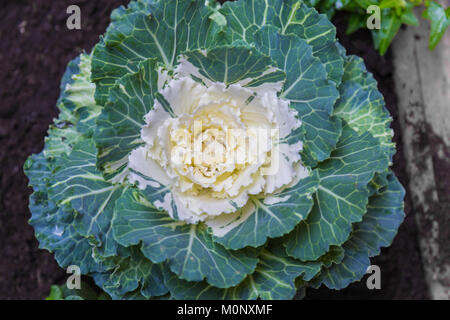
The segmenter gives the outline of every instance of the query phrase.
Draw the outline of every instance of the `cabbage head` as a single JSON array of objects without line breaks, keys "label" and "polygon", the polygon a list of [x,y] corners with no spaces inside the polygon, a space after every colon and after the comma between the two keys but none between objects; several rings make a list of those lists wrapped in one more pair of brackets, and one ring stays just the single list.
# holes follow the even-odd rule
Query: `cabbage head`
[{"label": "cabbage head", "polygon": [[348,55],[336,39],[336,30],[327,18],[298,0],[242,0],[221,5],[198,0],[139,0],[114,10],[107,31],[90,53],[83,53],[69,64],[61,84],[61,95],[57,103],[60,113],[49,128],[43,151],[30,157],[24,166],[34,192],[30,197],[31,223],[41,247],[53,253],[61,268],[76,265],[114,299],[291,299],[307,287],[341,289],[362,278],[370,264],[369,258],[380,253],[380,248],[390,245],[403,219],[404,190],[390,169],[395,149],[392,139],[391,120],[376,82],[359,57]]}]

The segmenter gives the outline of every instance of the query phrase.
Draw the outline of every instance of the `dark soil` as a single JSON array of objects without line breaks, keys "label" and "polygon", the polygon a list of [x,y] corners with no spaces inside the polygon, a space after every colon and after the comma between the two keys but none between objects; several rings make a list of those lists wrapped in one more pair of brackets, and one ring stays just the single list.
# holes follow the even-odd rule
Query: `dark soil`
[{"label": "dark soil", "polygon": [[[42,299],[47,296],[51,284],[62,282],[65,277],[65,271],[59,268],[52,255],[46,251],[40,250],[32,228],[27,222],[30,217],[28,207],[28,197],[31,192],[22,170],[23,163],[30,154],[40,152],[43,147],[47,128],[57,114],[55,104],[59,94],[59,82],[68,62],[84,50],[90,50],[107,27],[111,10],[128,0],[58,0],[3,0],[0,4],[0,85],[0,289],[0,299]],[[417,238],[417,230],[409,198],[405,201],[407,217],[391,247],[382,251],[382,255],[372,261],[382,269],[382,289],[370,291],[365,287],[365,280],[337,293],[325,288],[308,291],[308,299],[426,299],[427,295]],[[369,69],[379,81],[379,86],[386,99],[386,103],[394,118],[395,139],[398,147],[394,168],[403,185],[407,185],[401,137],[397,117],[397,108],[392,75],[392,60],[389,54],[383,58],[374,51],[369,32],[362,31],[350,37],[344,36],[342,32],[345,28],[342,14],[335,19],[342,43],[349,52],[363,57]],[[82,12],[82,29],[71,31],[66,28],[66,8],[73,3],[79,5]]]}]

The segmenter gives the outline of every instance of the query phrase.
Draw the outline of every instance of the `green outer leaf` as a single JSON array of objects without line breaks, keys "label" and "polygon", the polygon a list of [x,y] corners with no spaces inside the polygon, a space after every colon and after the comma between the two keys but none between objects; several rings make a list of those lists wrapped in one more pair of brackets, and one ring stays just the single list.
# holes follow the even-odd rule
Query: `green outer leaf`
[{"label": "green outer leaf", "polygon": [[345,243],[342,247],[344,250],[344,258],[340,264],[334,264],[329,268],[322,270],[319,276],[310,283],[313,287],[318,288],[322,283],[331,289],[342,289],[346,287],[351,283],[360,280],[365,274],[367,269],[370,265],[370,261],[367,253],[362,250],[354,250]]},{"label": "green outer leaf", "polygon": [[[95,84],[91,83],[90,79],[91,75],[91,64],[92,56],[84,53],[79,56],[70,62],[67,69],[60,86],[61,88],[61,94],[58,100],[58,107],[60,110],[59,118],[55,120],[55,124],[58,125],[70,123],[74,125],[79,121],[79,115],[78,113],[81,108],[85,108],[90,114],[97,115],[100,113],[101,107],[96,104],[94,98],[95,88]],[[80,133],[87,133],[84,131],[80,131]]]},{"label": "green outer leaf", "polygon": [[311,213],[306,220],[301,222],[286,238],[287,254],[303,261],[314,261],[327,252],[331,245],[341,245],[347,240],[352,229],[352,223],[360,221],[365,213],[369,193],[367,186],[376,172],[382,172],[388,167],[389,159],[382,151],[380,146],[372,136],[367,132],[361,135],[344,125],[343,133],[337,147],[332,153],[329,159],[319,164],[317,170],[319,177],[319,187],[314,196],[315,203]]},{"label": "green outer leaf", "polygon": [[322,63],[312,55],[311,47],[304,40],[292,35],[280,35],[275,27],[264,27],[255,34],[256,45],[260,51],[270,56],[279,68],[285,71],[287,77],[280,97],[291,101],[291,106],[297,110],[302,121],[306,135],[304,139],[303,161],[310,166],[314,166],[318,161],[322,161],[329,157],[339,138],[341,124],[339,119],[331,117],[333,106],[338,97],[338,92],[334,83],[327,80],[327,73]]},{"label": "green outer leaf", "polygon": [[297,185],[284,190],[275,196],[282,199],[288,196],[287,200],[272,204],[265,203],[263,199],[251,198],[256,210],[242,223],[230,231],[223,237],[214,237],[214,241],[223,245],[227,248],[235,250],[249,246],[256,247],[263,245],[268,238],[274,238],[279,237],[291,231],[298,223],[306,218],[312,207],[313,202],[311,194],[316,191],[318,181],[316,176],[311,176],[299,181]]},{"label": "green outer leaf", "polygon": [[[58,108],[60,112],[59,116],[50,127],[48,131],[48,137],[45,138],[46,145],[44,151],[45,157],[50,158],[58,158],[62,153],[69,154],[76,143],[80,140],[81,136],[78,130],[79,118],[78,111],[83,108],[86,109],[85,113],[90,115],[99,113],[100,107],[96,106],[93,99],[95,87],[90,81],[90,63],[91,59],[90,55],[82,54],[70,62],[61,82],[61,94],[58,100]],[[83,133],[88,131],[81,131]]]},{"label": "green outer leaf", "polygon": [[24,165],[24,171],[27,176],[29,180],[29,186],[32,186],[35,193],[45,193],[47,190],[48,179],[51,177],[50,161],[46,159],[43,152],[31,155],[26,161]]},{"label": "green outer leaf", "polygon": [[[39,247],[52,251],[54,250],[55,243],[59,241],[59,237],[57,235],[60,231],[56,222],[58,210],[53,202],[49,202],[45,191],[36,191],[30,196],[29,203],[29,208],[32,213],[29,223],[34,227],[36,239],[37,237],[39,241]],[[33,172],[27,172],[27,176],[32,176]]]},{"label": "green outer leaf", "polygon": [[[55,243],[52,250],[58,263],[63,269],[71,265],[78,265],[82,274],[87,274],[93,272],[101,272],[105,270],[105,267],[94,260],[92,256],[92,246],[89,239],[80,235],[75,229],[72,224],[72,221],[68,220],[66,224],[55,225],[55,228],[61,227],[61,231],[64,232],[59,241]],[[64,214],[66,215],[67,216],[73,216],[75,212],[71,211]],[[60,210],[54,215],[59,216],[64,215]]]},{"label": "green outer leaf", "polygon": [[66,87],[74,82],[73,76],[81,71],[79,66],[81,58],[82,55],[80,55],[75,58],[68,63],[68,64],[61,80],[60,87],[60,96],[58,99],[57,105],[61,103],[63,99],[65,99],[67,95],[66,92]]},{"label": "green outer leaf", "polygon": [[47,135],[45,139],[45,147],[43,151],[46,158],[57,159],[63,154],[70,154],[74,145],[82,139],[81,134],[77,131],[76,126],[70,123],[66,123],[62,122],[62,123],[55,125],[50,125]]},{"label": "green outer leaf", "polygon": [[255,273],[249,277],[255,284],[260,298],[266,300],[292,299],[295,295],[297,291],[295,284],[295,279],[301,276],[306,281],[310,280],[320,271],[321,263],[315,262],[302,262],[289,257],[271,253],[268,251],[263,251],[260,256],[261,258]]},{"label": "green outer leaf", "polygon": [[139,63],[149,58],[154,58],[170,70],[177,64],[176,58],[182,52],[188,50],[206,48],[215,41],[218,32],[222,28],[209,16],[216,11],[205,5],[203,0],[163,0],[159,1],[131,2],[127,10],[123,6],[112,13],[112,21],[103,39],[96,47],[93,54],[93,67],[92,80],[97,86],[95,98],[99,105],[104,105],[108,98],[108,91],[114,84],[116,80],[127,74],[136,72]]},{"label": "green outer leaf", "polygon": [[[132,269],[125,269],[132,262],[124,252],[116,252],[120,255],[105,259],[119,245],[111,238],[111,230],[108,226],[111,219],[104,216],[104,212],[93,209],[85,209],[91,214],[100,213],[99,219],[95,221],[93,230],[97,228],[100,220],[106,223],[106,241],[103,245],[90,235],[84,236],[80,235],[79,231],[85,231],[90,215],[84,217],[67,206],[58,209],[53,202],[47,200],[47,180],[60,182],[71,190],[84,186],[89,187],[89,183],[84,183],[81,178],[93,179],[97,187],[103,183],[111,185],[103,181],[102,174],[95,168],[96,153],[95,146],[92,142],[86,143],[86,139],[74,128],[81,129],[80,123],[83,119],[82,115],[78,116],[78,111],[85,111],[91,126],[96,115],[91,110],[97,106],[92,106],[94,92],[87,82],[90,75],[89,56],[81,55],[81,64],[79,59],[69,65],[69,70],[62,86],[63,90],[60,101],[61,113],[56,126],[50,130],[45,153],[50,158],[63,158],[56,161],[48,160],[42,155],[31,157],[24,168],[31,178],[31,182],[36,192],[30,199],[30,207],[33,214],[30,223],[35,227],[36,233],[42,247],[55,252],[55,256],[59,264],[63,267],[73,264],[81,266],[81,273],[104,272],[110,268],[114,269],[102,275],[111,274],[120,263],[119,271],[126,275],[120,278],[128,286],[137,279],[131,279],[134,274]],[[143,286],[142,290],[148,297],[157,293],[157,283],[162,284],[162,278],[150,286]],[[64,181],[64,177],[52,177],[51,171],[56,167],[56,175],[66,173],[69,179]],[[104,209],[111,212],[115,196],[110,199]],[[106,279],[105,285],[112,292],[112,280]],[[83,201],[83,206],[95,206],[96,202]],[[127,291],[126,285],[115,289],[115,293],[121,290]],[[145,259],[139,266],[151,263]],[[87,130],[80,130],[88,135],[93,131]],[[89,123],[82,123],[87,128]],[[71,152],[74,144],[76,149]],[[82,144],[76,145],[80,140]],[[129,294],[125,293],[124,298]],[[101,247],[92,247],[96,245]]]},{"label": "green outer leaf", "polygon": [[369,199],[369,203],[367,207],[367,213],[360,223],[355,224],[353,233],[347,242],[343,246],[344,252],[344,258],[341,263],[335,264],[328,268],[324,268],[318,277],[311,282],[314,287],[319,287],[322,283],[331,289],[341,289],[346,287],[351,283],[361,279],[370,265],[369,257],[380,254],[380,248],[389,246],[392,242],[404,217],[403,206],[403,201],[405,193],[404,189],[398,181],[394,174],[390,173],[387,177],[388,181],[387,185],[381,189],[380,193],[373,196]]},{"label": "green outer leaf", "polygon": [[60,209],[53,212],[48,212],[48,206],[55,206],[47,202],[40,201],[38,202],[30,203],[30,209],[33,213],[32,219],[30,219],[30,223],[35,229],[37,239],[40,241],[40,247],[55,253],[55,259],[62,268],[66,268],[70,265],[78,265],[82,274],[86,274],[92,272],[100,272],[105,270],[105,267],[94,260],[92,256],[92,246],[89,239],[80,235],[72,226],[74,213],[73,211]]},{"label": "green outer leaf", "polygon": [[138,289],[132,292],[126,294],[120,299],[123,300],[148,300],[141,294],[141,290],[139,287]]},{"label": "green outer leaf", "polygon": [[47,180],[50,175],[50,169],[47,161],[42,154],[37,155],[33,155],[28,158],[25,164],[24,170],[30,181],[29,185],[33,187],[34,191],[29,200],[29,208],[32,214],[29,222],[34,228],[35,234],[39,241],[39,247],[52,251],[56,242],[59,241],[58,233],[59,230],[55,222],[58,209],[53,202],[48,202],[47,191]]},{"label": "green outer leaf", "polygon": [[[35,228],[36,236],[40,242],[40,246],[55,253],[56,260],[63,268],[71,264],[80,265],[82,273],[86,273],[94,271],[103,271],[106,267],[92,258],[92,239],[82,236],[74,227],[74,218],[77,213],[70,207],[58,207],[53,199],[49,199],[49,182],[55,181],[54,173],[57,163],[62,162],[61,158],[67,158],[75,145],[84,139],[81,133],[77,132],[78,118],[76,114],[78,108],[86,107],[91,111],[97,107],[92,105],[93,99],[93,87],[87,84],[90,74],[90,55],[83,54],[70,63],[61,84],[62,91],[58,106],[61,111],[59,118],[55,120],[56,125],[50,128],[49,133],[43,153],[30,157],[24,168],[30,179],[30,183],[36,192],[30,198],[30,209],[32,216],[30,223]],[[95,166],[95,155],[93,161]]]},{"label": "green outer leaf", "polygon": [[100,115],[102,107],[96,104],[94,97],[96,85],[91,82],[91,73],[92,55],[82,54],[80,57],[80,62],[79,66],[80,72],[73,76],[74,82],[65,87],[65,92],[66,98],[63,100],[65,104],[69,103],[74,105],[75,108],[73,114],[77,119],[76,128],[78,132],[87,136],[92,136],[95,126],[95,119]]},{"label": "green outer leaf", "polygon": [[348,242],[353,248],[367,248],[370,257],[380,254],[380,248],[390,246],[396,234],[398,229],[404,218],[404,207],[403,203],[405,194],[405,190],[392,172],[387,175],[387,184],[379,189],[379,192],[370,198],[367,208],[367,212],[362,222],[355,225],[352,235]]},{"label": "green outer leaf", "polygon": [[89,119],[83,119],[82,122],[83,126],[80,126],[80,110],[83,109],[85,114],[88,114],[88,118],[95,118],[101,113],[101,106],[96,105],[94,97],[95,91],[95,85],[91,81],[91,69],[92,55],[82,54],[80,55],[79,72],[72,76],[73,82],[66,85],[64,93],[65,97],[62,101],[64,104],[71,103],[75,108],[71,111],[77,118],[77,129],[80,133],[89,135],[93,133],[85,129],[85,122]]},{"label": "green outer leaf", "polygon": [[93,275],[96,282],[102,288],[114,299],[121,299],[127,294],[140,288],[140,293],[147,299],[154,296],[161,296],[166,294],[168,290],[164,285],[164,281],[162,271],[162,265],[153,264],[145,258],[137,247],[131,247],[131,256],[119,260],[115,269],[105,273],[98,273]]},{"label": "green outer leaf", "polygon": [[241,286],[223,289],[212,286],[205,281],[191,282],[181,279],[174,273],[169,270],[169,266],[166,265],[163,270],[165,280],[165,284],[169,289],[172,298],[178,300],[245,300],[256,299],[251,294],[251,292],[241,292],[239,287]]},{"label": "green outer leaf", "polygon": [[119,185],[113,185],[105,181],[101,173],[96,168],[96,159],[97,151],[92,140],[86,140],[78,143],[74,148],[69,156],[63,154],[57,162],[55,172],[52,177],[48,192],[51,200],[61,206],[66,205],[76,211],[77,215],[73,225],[82,236],[89,237],[95,239],[95,243],[98,247],[102,247],[104,256],[111,256],[116,255],[117,245],[112,237],[111,228],[111,220],[115,201],[120,196],[123,191],[123,187]]},{"label": "green outer leaf", "polygon": [[436,47],[442,37],[447,29],[450,25],[450,8],[445,9],[438,3],[434,1],[430,1],[429,5],[423,13],[423,18],[430,20],[431,24],[431,29],[429,43],[429,49],[432,50]]},{"label": "green outer leaf", "polygon": [[108,102],[103,109],[101,114],[97,119],[97,127],[94,135],[94,139],[99,151],[97,167],[103,171],[106,179],[109,180],[125,171],[127,167],[128,157],[131,151],[143,144],[141,137],[141,130],[145,123],[144,117],[153,107],[154,100],[158,89],[158,80],[157,65],[155,60],[145,60],[140,64],[139,71],[125,76],[119,80],[109,92],[109,97]]},{"label": "green outer leaf", "polygon": [[339,87],[340,97],[336,103],[334,114],[344,120],[349,127],[358,132],[370,132],[379,142],[382,146],[384,151],[392,158],[395,153],[395,144],[392,142],[393,132],[390,126],[392,119],[388,111],[385,106],[384,98],[377,88],[377,83],[372,74],[367,71],[362,59],[355,56],[346,56],[345,69],[342,83]]},{"label": "green outer leaf", "polygon": [[288,257],[284,254],[274,253],[267,249],[260,252],[260,261],[254,273],[250,275],[241,283],[235,287],[223,289],[217,288],[210,285],[204,281],[200,282],[189,282],[178,278],[174,273],[165,271],[165,282],[175,299],[211,299],[215,300],[228,299],[248,300],[260,298],[264,300],[275,300],[292,299],[295,295],[297,291],[294,280],[300,277],[308,281],[310,280],[320,271],[321,263],[315,262],[302,262]]},{"label": "green outer leaf", "polygon": [[27,161],[24,167],[24,171],[30,180],[30,184],[35,191],[30,198],[29,206],[32,216],[29,222],[34,228],[36,237],[39,241],[40,248],[43,248],[55,253],[55,257],[59,265],[64,268],[72,264],[79,266],[82,273],[86,273],[94,271],[101,271],[105,268],[94,261],[91,255],[92,247],[88,239],[77,233],[71,225],[73,221],[74,211],[57,207],[54,202],[48,199],[47,189],[49,180],[51,180],[51,168],[52,164],[45,158],[43,153],[37,155],[32,155]]},{"label": "green outer leaf", "polygon": [[305,104],[315,110],[322,110],[331,114],[334,103],[338,97],[338,93],[336,89],[336,85],[327,81],[327,73],[322,63],[312,55],[312,50],[306,41],[295,36],[291,35],[281,35],[276,28],[270,26],[261,28],[255,35],[255,42],[258,50],[271,57],[275,64],[286,73],[286,80],[280,96],[293,102],[299,101],[298,104],[300,111]]},{"label": "green outer leaf", "polygon": [[258,29],[264,26],[269,25],[277,27],[281,34],[290,34],[295,35],[306,41],[311,45],[314,55],[325,65],[329,79],[339,85],[342,74],[342,69],[343,61],[336,46],[336,30],[332,23],[323,15],[319,15],[314,9],[307,6],[299,0],[287,0],[283,1],[263,0],[239,0],[241,1],[226,2],[219,11],[226,17],[228,24],[226,31],[226,37],[228,42],[233,42],[237,40],[243,40],[249,43],[253,43],[255,39],[254,36]]},{"label": "green outer leaf", "polygon": [[388,180],[387,179],[390,173],[389,169],[384,172],[380,173],[376,173],[374,177],[370,182],[368,186],[369,191],[369,195],[372,196],[379,193],[382,188],[388,184]]},{"label": "green outer leaf", "polygon": [[271,83],[285,80],[285,74],[277,70],[266,74],[273,63],[270,58],[260,53],[248,45],[245,46],[237,44],[232,46],[219,46],[207,51],[205,56],[204,52],[198,50],[192,51],[188,51],[184,53],[188,61],[198,68],[199,73],[203,76],[214,82],[221,82],[228,85],[240,82],[246,79],[252,79],[252,81],[244,86],[249,87],[254,87],[259,86],[265,83]]},{"label": "green outer leaf", "polygon": [[325,254],[321,257],[320,256],[319,261],[323,263],[324,266],[328,268],[329,267],[333,264],[337,264],[341,263],[344,257],[344,250],[342,247],[336,246],[330,246],[330,250]]},{"label": "green outer leaf", "polygon": [[243,280],[246,275],[253,272],[257,264],[256,251],[248,249],[237,251],[229,251],[214,242],[206,227],[202,225],[188,225],[183,222],[172,220],[166,212],[159,211],[145,199],[144,194],[136,189],[128,189],[117,202],[113,221],[114,237],[123,246],[142,244],[141,250],[146,257],[156,264],[167,260],[171,270],[181,278],[191,281],[200,281],[205,278],[212,285],[223,288],[234,286]]},{"label": "green outer leaf", "polygon": [[312,111],[312,110],[302,118],[302,124],[305,128],[307,138],[303,140],[305,144],[302,152],[301,153],[303,162],[308,166],[315,167],[318,161],[322,161],[328,158],[329,155],[333,149],[335,147],[341,133],[342,125],[340,118],[334,116],[330,117],[326,112],[320,111]]}]

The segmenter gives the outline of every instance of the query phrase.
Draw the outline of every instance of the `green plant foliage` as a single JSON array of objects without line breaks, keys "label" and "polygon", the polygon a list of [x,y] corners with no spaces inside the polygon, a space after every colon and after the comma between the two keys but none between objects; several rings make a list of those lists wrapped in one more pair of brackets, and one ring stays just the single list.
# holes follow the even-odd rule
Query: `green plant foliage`
[{"label": "green plant foliage", "polygon": [[311,0],[305,1],[309,6],[314,7],[331,18],[337,10],[342,10],[349,13],[348,19],[347,34],[350,34],[362,28],[366,28],[366,22],[370,15],[365,10],[371,5],[377,5],[381,10],[381,30],[372,30],[372,35],[375,48],[379,51],[381,55],[385,54],[402,24],[413,26],[418,26],[419,22],[414,12],[414,8],[421,5],[425,6],[422,17],[430,21],[431,26],[429,44],[429,49],[433,50],[437,45],[445,32],[450,25],[450,8],[445,8],[436,1],[410,0],[358,0],[354,1],[346,0]]},{"label": "green plant foliage", "polygon": [[[198,0],[139,0],[114,10],[108,30],[90,54],[83,53],[69,64],[61,83],[60,114],[49,129],[44,150],[28,159],[24,168],[34,192],[30,198],[31,223],[41,248],[51,251],[62,268],[77,264],[105,293],[101,298],[125,299],[291,299],[304,294],[305,288],[323,285],[340,290],[364,275],[372,257],[391,244],[403,217],[404,190],[390,169],[395,149],[392,139],[391,120],[376,82],[360,58],[347,55],[336,39],[336,31],[329,19],[306,4],[332,9],[331,2],[288,0],[242,0],[219,5]],[[235,124],[257,126],[276,123],[280,134],[263,154],[267,157],[278,152],[281,172],[277,174],[264,173],[266,162],[248,165],[249,172],[236,166],[211,185],[205,172],[200,183],[193,177],[180,179],[182,170],[174,171],[165,151],[174,135],[167,127],[187,123],[196,117],[213,118],[209,125],[221,128]],[[48,299],[98,299],[95,293],[67,292],[63,287],[53,286]],[[365,5],[369,1],[345,2],[350,7]],[[189,164],[193,171],[203,169],[195,162]],[[222,181],[232,181],[222,194]],[[379,46],[389,45],[383,37]],[[226,180],[237,172],[237,179]],[[360,23],[355,19],[353,29]]]},{"label": "green plant foliage", "polygon": [[438,3],[431,1],[426,9],[423,13],[423,18],[429,20],[431,24],[431,32],[430,36],[429,45],[430,50],[433,50],[437,45],[447,29],[450,25],[450,7],[445,9]]},{"label": "green plant foliage", "polygon": [[89,284],[85,281],[80,281],[80,289],[68,289],[66,285],[52,285],[50,291],[49,295],[45,300],[111,300],[110,296],[104,292],[99,293],[98,288],[94,288]]}]

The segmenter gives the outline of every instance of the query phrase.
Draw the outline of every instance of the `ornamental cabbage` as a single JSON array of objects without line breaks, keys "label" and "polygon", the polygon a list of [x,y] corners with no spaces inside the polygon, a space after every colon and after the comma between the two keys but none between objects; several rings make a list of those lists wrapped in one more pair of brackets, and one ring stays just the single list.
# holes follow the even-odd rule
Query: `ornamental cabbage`
[{"label": "ornamental cabbage", "polygon": [[391,243],[404,216],[403,209],[404,190],[389,167],[395,152],[390,125],[391,119],[375,81],[360,58],[348,55],[336,39],[336,30],[327,18],[298,0],[242,0],[219,5],[198,0],[138,0],[115,10],[106,33],[90,54],[84,53],[70,63],[63,78],[58,102],[59,116],[49,128],[44,150],[28,159],[24,167],[34,191],[30,198],[31,223],[42,248],[52,251],[61,267],[76,265],[114,299],[290,299],[308,287],[326,286],[337,290],[361,279],[374,256]]}]

